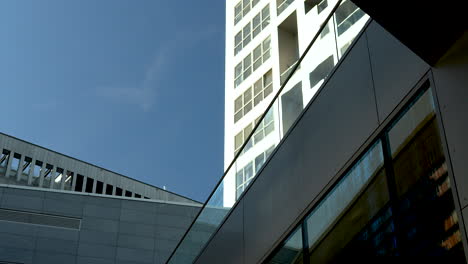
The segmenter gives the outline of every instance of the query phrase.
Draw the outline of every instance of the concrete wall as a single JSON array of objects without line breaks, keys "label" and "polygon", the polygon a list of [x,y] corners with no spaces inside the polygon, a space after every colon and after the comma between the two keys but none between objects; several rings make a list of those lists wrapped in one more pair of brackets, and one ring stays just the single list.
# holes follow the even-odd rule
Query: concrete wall
[{"label": "concrete wall", "polygon": [[453,167],[454,191],[459,194],[459,204],[456,200],[456,208],[463,209],[464,215],[468,215],[468,172],[465,165],[468,155],[466,136],[468,132],[468,94],[466,89],[468,81],[468,53],[466,49],[468,38],[466,34],[462,44],[433,69],[375,22],[371,22],[316,97],[312,101],[295,127],[283,141],[268,163],[242,199],[202,253],[196,263],[216,263],[221,260],[228,263],[258,263],[265,259],[275,247],[304,215],[330,185],[363,149],[398,112],[411,96],[422,78],[429,78],[433,72],[436,95],[439,101],[442,121],[445,128],[447,147]]},{"label": "concrete wall", "polygon": [[34,225],[8,221],[0,221],[0,262],[57,264],[70,263],[84,263],[88,264],[97,263],[164,263],[198,212],[199,207],[188,204],[117,198],[87,194],[67,193],[49,190],[35,190],[31,188],[1,186],[0,191],[0,209],[7,209],[70,217],[81,219],[81,227],[77,229],[70,229],[40,225]]}]

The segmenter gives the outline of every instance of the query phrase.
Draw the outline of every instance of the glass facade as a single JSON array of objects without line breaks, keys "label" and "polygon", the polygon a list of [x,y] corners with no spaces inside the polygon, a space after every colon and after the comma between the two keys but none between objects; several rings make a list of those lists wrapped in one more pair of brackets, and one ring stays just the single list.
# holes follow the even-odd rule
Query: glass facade
[{"label": "glass facade", "polygon": [[[378,138],[375,142],[335,185],[302,222],[297,230],[268,258],[267,263],[336,263],[369,257],[390,256],[439,256],[450,257],[451,263],[466,263],[461,239],[462,235],[458,225],[459,218],[455,209],[454,198],[452,194],[450,178],[447,172],[447,162],[443,151],[432,93],[428,80],[424,85],[425,89],[414,100]],[[299,232],[303,238],[300,245],[294,245],[294,255],[287,243]]]}]

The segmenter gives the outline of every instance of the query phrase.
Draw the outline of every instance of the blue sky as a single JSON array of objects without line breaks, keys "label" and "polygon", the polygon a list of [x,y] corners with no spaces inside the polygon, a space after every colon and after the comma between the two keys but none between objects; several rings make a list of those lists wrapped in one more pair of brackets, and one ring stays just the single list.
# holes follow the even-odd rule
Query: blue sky
[{"label": "blue sky", "polygon": [[31,142],[151,184],[157,185],[201,201],[206,199],[223,172],[224,67],[225,1],[202,0],[198,1],[146,0],[20,0],[2,0],[0,4],[0,97],[2,109],[0,131]]}]

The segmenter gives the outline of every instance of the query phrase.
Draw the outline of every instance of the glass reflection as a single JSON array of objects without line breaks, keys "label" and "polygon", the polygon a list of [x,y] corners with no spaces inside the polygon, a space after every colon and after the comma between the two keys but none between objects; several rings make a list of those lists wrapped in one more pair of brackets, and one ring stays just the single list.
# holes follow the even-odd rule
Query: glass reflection
[{"label": "glass reflection", "polygon": [[458,256],[459,263],[464,263],[463,247],[461,241],[461,235],[458,224],[458,218],[455,208],[450,179],[447,173],[447,166],[442,147],[431,90],[429,89],[423,94],[389,131],[389,141],[394,169],[397,200],[397,222],[400,234],[400,250],[402,255],[419,255]]},{"label": "glass reflection", "polygon": [[302,236],[302,228],[298,227],[294,232],[286,241],[281,247],[275,255],[268,261],[265,263],[274,264],[282,264],[303,263]]}]

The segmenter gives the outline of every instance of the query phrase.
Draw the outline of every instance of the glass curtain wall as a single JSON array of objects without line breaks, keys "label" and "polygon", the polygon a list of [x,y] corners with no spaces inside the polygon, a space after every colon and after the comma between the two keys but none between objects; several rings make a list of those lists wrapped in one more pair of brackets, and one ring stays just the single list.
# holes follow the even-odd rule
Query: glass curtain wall
[{"label": "glass curtain wall", "polygon": [[302,222],[299,229],[290,238],[300,231],[303,238],[301,246],[295,245],[296,254],[292,254],[289,245],[290,237],[275,252],[266,263],[344,263],[353,259],[362,260],[367,257],[390,256],[439,256],[450,257],[451,263],[466,263],[462,242],[462,235],[459,228],[459,218],[455,209],[450,179],[447,173],[447,161],[444,155],[436,117],[435,107],[431,90],[427,81],[425,89],[400,115],[332,189]]}]

